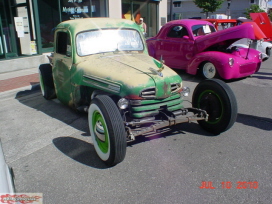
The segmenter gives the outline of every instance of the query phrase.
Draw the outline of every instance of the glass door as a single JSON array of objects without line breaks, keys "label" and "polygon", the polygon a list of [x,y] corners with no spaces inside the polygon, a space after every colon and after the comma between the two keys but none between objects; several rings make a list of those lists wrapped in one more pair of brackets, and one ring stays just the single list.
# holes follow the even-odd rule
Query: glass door
[{"label": "glass door", "polygon": [[8,6],[4,0],[0,0],[0,58],[16,57],[17,56],[17,52],[15,40],[15,35],[14,28],[12,24],[12,19],[9,11]]},{"label": "glass door", "polygon": [[31,40],[29,24],[28,11],[27,7],[23,6],[19,6],[21,7],[16,7],[16,11],[17,15],[18,16],[14,17],[15,26],[19,43],[21,55],[31,55],[33,54],[31,48]]},{"label": "glass door", "polygon": [[16,33],[16,37],[18,52],[19,55],[30,55],[37,54],[35,38],[35,35],[32,28],[33,27],[30,9],[30,5],[31,0],[14,0],[11,5],[13,17]]},{"label": "glass door", "polygon": [[3,33],[3,29],[1,15],[0,18],[0,58],[4,58],[4,55],[7,51],[7,47],[5,39],[5,35]]},{"label": "glass door", "polygon": [[122,0],[122,17],[136,22],[136,23],[141,24],[140,19],[142,19],[144,24],[145,24],[146,29],[147,37],[155,36],[158,30],[158,2],[145,1],[141,0]]}]

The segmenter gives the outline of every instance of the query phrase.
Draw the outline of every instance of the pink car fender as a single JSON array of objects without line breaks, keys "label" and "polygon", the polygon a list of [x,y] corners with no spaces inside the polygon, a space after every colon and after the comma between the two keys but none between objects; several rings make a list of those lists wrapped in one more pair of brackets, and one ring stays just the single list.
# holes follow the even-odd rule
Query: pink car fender
[{"label": "pink car fender", "polygon": [[[224,76],[226,71],[225,70],[230,68],[229,62],[228,58],[233,58],[233,55],[216,51],[207,51],[209,52],[205,52],[199,53],[194,56],[186,69],[186,72],[193,75],[197,74],[198,69],[206,62],[210,62],[214,64],[217,69],[218,74],[222,77]],[[225,55],[223,58],[222,55]],[[220,69],[217,68],[220,67]]]},{"label": "pink car fender", "polygon": [[[251,48],[249,52],[247,48],[240,48],[230,53],[224,53],[216,51],[211,51],[203,52],[198,54],[192,59],[187,68],[186,72],[190,74],[197,74],[198,69],[199,69],[203,66],[205,62],[211,62],[216,68],[217,72],[221,78],[226,79],[238,78],[247,76],[253,74],[259,70],[261,63],[260,52]],[[250,62],[247,58],[251,58]]]}]

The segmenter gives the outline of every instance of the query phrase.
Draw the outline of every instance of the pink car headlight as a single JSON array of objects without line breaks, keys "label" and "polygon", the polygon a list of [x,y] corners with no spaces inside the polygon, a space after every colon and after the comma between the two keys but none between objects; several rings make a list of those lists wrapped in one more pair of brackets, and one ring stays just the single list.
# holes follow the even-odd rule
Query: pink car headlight
[{"label": "pink car headlight", "polygon": [[229,65],[232,66],[233,66],[234,62],[234,59],[233,58],[229,58]]}]

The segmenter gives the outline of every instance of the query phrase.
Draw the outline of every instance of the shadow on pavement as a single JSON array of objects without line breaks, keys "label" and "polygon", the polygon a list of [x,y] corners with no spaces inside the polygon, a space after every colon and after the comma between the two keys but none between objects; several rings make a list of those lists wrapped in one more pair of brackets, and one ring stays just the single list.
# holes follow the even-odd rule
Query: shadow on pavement
[{"label": "shadow on pavement", "polygon": [[264,130],[269,131],[271,131],[272,129],[272,119],[263,117],[256,116],[244,114],[239,113],[237,117],[237,118],[236,122],[241,123],[245,125],[253,127]]},{"label": "shadow on pavement", "polygon": [[262,79],[272,80],[272,77],[258,76],[254,75],[253,78]]},{"label": "shadow on pavement", "polygon": [[100,169],[104,169],[108,168],[100,159],[97,155],[96,153],[93,145],[87,142],[71,137],[60,137],[53,139],[53,143],[57,149],[61,151],[64,154],[74,160],[82,164],[92,167]]},{"label": "shadow on pavement", "polygon": [[35,91],[40,91],[40,85],[36,83],[30,82],[31,88],[30,90],[20,91],[17,93],[15,98],[18,100],[19,98],[33,93]]},{"label": "shadow on pavement", "polygon": [[168,128],[161,129],[151,133],[140,136],[135,137],[135,141],[128,142],[128,146],[132,146],[136,144],[142,143],[157,139],[162,138],[170,137],[178,134],[182,134],[185,135],[186,133],[190,133],[195,134],[200,136],[211,137],[215,137],[220,135],[215,135],[205,131],[196,123],[198,122],[193,122],[191,123],[187,123],[179,124],[175,126]]},{"label": "shadow on pavement", "polygon": [[[42,95],[40,91],[40,87],[32,86],[32,90],[21,91],[17,93],[15,98],[21,103],[27,106],[36,110],[44,113],[50,117],[58,120],[82,132],[80,136],[87,137],[91,137],[89,132],[87,114],[83,113],[77,112],[69,107],[60,103],[57,99],[51,100],[45,100]],[[68,136],[66,137],[57,137],[52,140],[52,142],[59,151],[78,162],[88,166],[96,168],[103,169],[108,168],[104,164],[98,157],[96,153],[92,144],[79,139],[73,137]]]},{"label": "shadow on pavement", "polygon": [[264,72],[258,72],[255,74],[264,75],[271,75],[272,77],[272,73]]},{"label": "shadow on pavement", "polygon": [[42,112],[49,116],[58,120],[80,131],[85,132],[81,135],[84,136],[90,136],[88,128],[87,115],[86,113],[81,113],[74,110],[67,106],[60,103],[57,99],[49,100],[45,100],[42,95],[40,91],[40,87],[38,86],[32,86],[32,89],[30,90],[21,91],[17,93],[15,98],[21,103],[27,106]]}]

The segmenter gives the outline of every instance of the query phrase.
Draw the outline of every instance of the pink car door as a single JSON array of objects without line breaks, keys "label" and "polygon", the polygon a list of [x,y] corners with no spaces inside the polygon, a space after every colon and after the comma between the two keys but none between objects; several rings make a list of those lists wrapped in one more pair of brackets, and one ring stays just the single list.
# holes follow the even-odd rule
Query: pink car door
[{"label": "pink car door", "polygon": [[189,61],[193,56],[194,46],[193,47],[194,41],[190,39],[189,32],[188,34],[187,28],[180,25],[173,25],[173,26],[169,28],[166,34],[165,38],[161,39],[158,43],[160,43],[160,48],[157,53],[157,57],[158,57],[162,56],[165,61],[166,65],[172,68],[182,69],[186,69],[187,66]]}]

